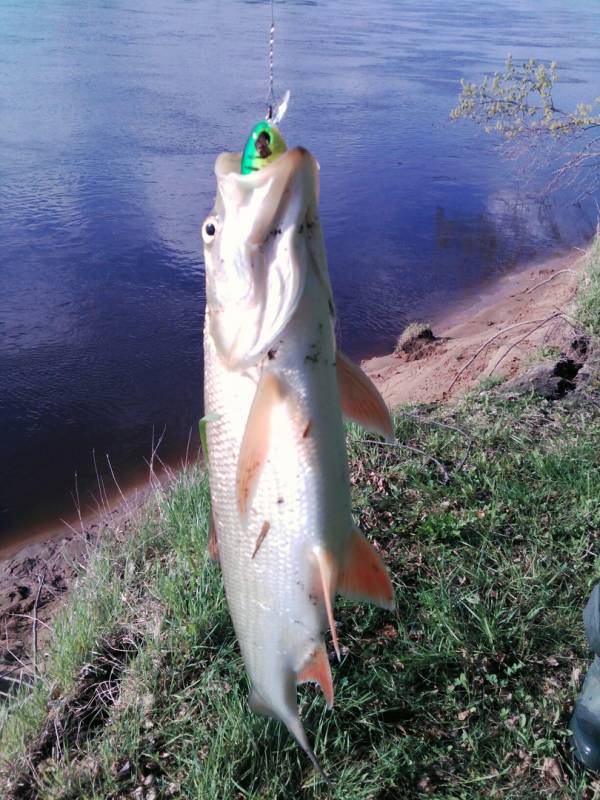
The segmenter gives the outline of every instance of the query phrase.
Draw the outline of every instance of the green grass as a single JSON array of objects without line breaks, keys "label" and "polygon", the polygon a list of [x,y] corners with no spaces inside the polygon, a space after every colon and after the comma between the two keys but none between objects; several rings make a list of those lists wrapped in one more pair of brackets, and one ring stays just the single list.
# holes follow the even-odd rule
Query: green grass
[{"label": "green grass", "polygon": [[[303,716],[318,753],[335,781],[333,798],[538,798],[544,783],[559,796],[583,798],[590,779],[571,761],[566,728],[575,692],[573,669],[586,669],[588,655],[579,616],[600,568],[595,550],[600,529],[600,421],[596,405],[585,399],[554,404],[528,397],[514,401],[484,391],[454,409],[416,408],[397,417],[398,440],[434,454],[451,478],[446,485],[441,467],[407,451],[364,444],[357,428],[349,431],[355,512],[363,530],[377,540],[394,577],[398,606],[397,613],[339,602],[338,618],[344,651],[342,664],[333,666],[337,706],[329,713],[314,689],[303,687],[299,693]],[[207,486],[200,470],[185,472],[124,548],[100,550],[57,628],[53,652],[45,673],[31,695],[18,698],[2,727],[0,748],[5,760],[5,775],[35,781],[35,793],[16,795],[46,798],[124,798],[147,778],[162,798],[266,798],[323,797],[328,795],[306,758],[281,727],[249,713],[245,705],[247,685],[224,600],[219,567],[206,560]],[[52,732],[45,756],[32,773],[22,756],[34,754],[49,703],[64,744],[59,756]],[[544,759],[555,758],[563,771],[560,785],[542,773]],[[82,678],[94,663],[100,675],[92,693],[81,690]],[[124,661],[108,679],[101,668],[122,651]],[[61,723],[70,716],[80,727],[79,735]],[[462,434],[438,422],[467,430],[472,444]]]},{"label": "green grass", "polygon": [[578,302],[577,320],[587,332],[595,336],[600,336],[600,237],[597,236],[592,248],[588,266],[583,275],[581,289]]},{"label": "green grass", "polygon": [[[600,528],[600,395],[595,384],[554,403],[533,396],[507,397],[486,383],[457,405],[402,408],[395,420],[398,441],[435,457],[434,461],[413,451],[364,443],[364,433],[351,426],[348,435],[355,516],[363,531],[377,542],[393,576],[398,607],[395,613],[339,600],[337,610],[343,663],[332,663],[336,703],[331,713],[313,687],[299,688],[299,701],[307,732],[334,784],[330,793],[282,726],[251,714],[246,707],[247,683],[224,598],[220,569],[206,557],[208,497],[206,478],[198,467],[181,474],[173,487],[151,503],[125,543],[106,543],[97,551],[63,615],[56,622],[50,654],[37,684],[0,709],[0,797],[51,800],[207,798],[390,800],[423,797],[456,800],[596,797],[598,785],[571,757],[567,727],[574,699],[590,658],[580,614],[600,570],[597,548]],[[586,293],[579,307],[580,321],[593,333],[593,304]]]}]

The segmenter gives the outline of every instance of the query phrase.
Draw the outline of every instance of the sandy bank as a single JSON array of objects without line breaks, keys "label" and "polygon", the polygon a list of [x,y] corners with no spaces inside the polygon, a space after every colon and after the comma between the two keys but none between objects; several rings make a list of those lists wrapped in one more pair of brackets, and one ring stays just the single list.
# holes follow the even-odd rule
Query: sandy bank
[{"label": "sandy bank", "polygon": [[577,291],[580,274],[587,258],[587,251],[579,250],[504,276],[481,291],[478,296],[452,311],[432,328],[436,339],[408,354],[390,354],[365,360],[362,366],[379,388],[391,408],[403,403],[436,402],[461,395],[485,376],[513,377],[525,367],[543,344],[567,352],[575,335],[569,323],[558,314],[566,312]]}]

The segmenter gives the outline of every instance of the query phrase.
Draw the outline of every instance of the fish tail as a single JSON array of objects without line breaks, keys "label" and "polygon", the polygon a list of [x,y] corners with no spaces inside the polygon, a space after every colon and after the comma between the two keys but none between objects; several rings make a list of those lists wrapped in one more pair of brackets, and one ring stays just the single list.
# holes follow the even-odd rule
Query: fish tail
[{"label": "fish tail", "polygon": [[332,784],[328,776],[325,772],[310,745],[300,719],[297,716],[283,721],[289,732],[309,757],[313,765],[330,789]]},{"label": "fish tail", "polygon": [[299,717],[297,714],[290,713],[286,713],[285,717],[275,711],[264,699],[254,686],[250,692],[249,703],[251,710],[256,713],[265,716],[273,717],[282,722],[286,727],[288,731],[309,757],[313,765],[330,789],[332,787],[332,783],[322,767],[316,755],[311,747]]}]

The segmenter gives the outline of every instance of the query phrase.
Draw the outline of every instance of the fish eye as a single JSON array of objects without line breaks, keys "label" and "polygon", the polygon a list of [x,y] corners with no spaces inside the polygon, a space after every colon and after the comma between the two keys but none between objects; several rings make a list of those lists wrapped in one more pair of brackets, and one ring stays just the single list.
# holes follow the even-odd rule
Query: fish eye
[{"label": "fish eye", "polygon": [[214,217],[208,217],[204,222],[202,228],[202,236],[203,240],[206,244],[210,244],[213,240],[218,228],[218,220]]}]

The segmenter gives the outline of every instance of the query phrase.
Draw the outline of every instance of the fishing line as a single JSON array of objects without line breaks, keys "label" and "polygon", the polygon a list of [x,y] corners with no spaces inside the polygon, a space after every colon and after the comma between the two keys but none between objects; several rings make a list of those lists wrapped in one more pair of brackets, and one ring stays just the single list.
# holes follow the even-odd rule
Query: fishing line
[{"label": "fishing line", "polygon": [[274,44],[275,30],[274,7],[274,0],[271,0],[271,22],[269,40],[269,55],[268,64],[269,92],[267,98],[267,112],[266,119],[271,122],[273,115],[273,107],[275,103],[274,86]]}]

